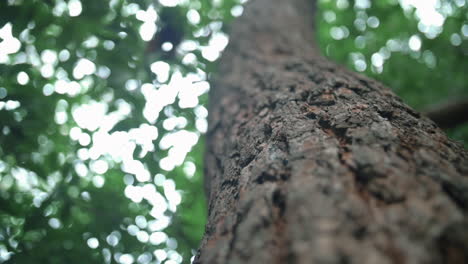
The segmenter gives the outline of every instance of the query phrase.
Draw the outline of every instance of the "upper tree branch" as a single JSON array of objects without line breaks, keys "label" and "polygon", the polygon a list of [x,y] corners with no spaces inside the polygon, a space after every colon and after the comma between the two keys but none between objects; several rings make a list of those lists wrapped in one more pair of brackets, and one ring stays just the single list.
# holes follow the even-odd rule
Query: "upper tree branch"
[{"label": "upper tree branch", "polygon": [[432,106],[422,112],[435,122],[442,128],[453,128],[468,121],[468,99],[461,99],[445,103]]}]

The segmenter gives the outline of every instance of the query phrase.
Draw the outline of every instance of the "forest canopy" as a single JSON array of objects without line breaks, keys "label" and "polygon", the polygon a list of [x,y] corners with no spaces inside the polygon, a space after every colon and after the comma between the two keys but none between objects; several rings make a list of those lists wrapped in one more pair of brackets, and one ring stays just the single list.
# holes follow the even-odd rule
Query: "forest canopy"
[{"label": "forest canopy", "polygon": [[[246,0],[5,0],[0,2],[0,263],[141,263],[189,263],[203,234],[207,208],[203,187],[203,145],[208,126],[207,93],[211,89],[210,78],[216,74],[216,62],[229,42],[229,22],[242,15]],[[324,55],[357,71],[379,80],[391,88],[411,106],[422,111],[435,105],[468,97],[468,2],[464,0],[387,0],[381,1],[359,0],[320,0],[316,20],[316,35]],[[453,139],[468,143],[468,124],[446,130]]]}]

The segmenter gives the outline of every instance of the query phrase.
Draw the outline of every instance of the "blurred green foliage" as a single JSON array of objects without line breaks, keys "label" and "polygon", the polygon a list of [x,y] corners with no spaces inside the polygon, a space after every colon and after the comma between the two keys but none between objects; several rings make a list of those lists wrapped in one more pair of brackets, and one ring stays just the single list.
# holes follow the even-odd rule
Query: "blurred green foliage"
[{"label": "blurred green foliage", "polygon": [[[220,33],[232,7],[239,4],[235,1],[216,3],[209,1],[151,1],[114,0],[110,1],[79,0],[9,0],[0,2],[1,41],[0,52],[0,263],[131,263],[188,262],[198,244],[204,228],[206,209],[202,183],[202,164],[203,146],[201,137],[206,129],[206,80],[211,61],[202,56],[201,48],[209,46],[213,35]],[[180,160],[165,170],[160,167],[161,160],[171,154],[177,139],[172,139],[164,149],[159,147],[165,137],[182,131],[191,132],[197,143],[187,155],[182,150],[172,155]],[[182,77],[191,76],[187,88],[172,84],[171,75]],[[182,90],[199,89],[189,97],[191,106],[180,104]],[[144,96],[143,87],[147,93],[162,97],[151,100]],[[159,69],[152,64],[157,61],[170,67]],[[155,92],[166,84],[166,94]],[[191,22],[186,18],[191,13]]]},{"label": "blurred green foliage", "polygon": [[[318,17],[318,33],[319,43],[324,54],[333,59],[382,82],[393,89],[407,103],[418,110],[422,110],[430,106],[456,99],[468,97],[468,3],[464,0],[387,0],[379,1],[357,0],[320,0],[321,13]],[[449,134],[455,139],[468,142],[468,125],[450,130]]]},{"label": "blurred green foliage", "polygon": [[[0,263],[188,263],[201,238],[205,221],[206,207],[202,184],[203,135],[206,129],[208,79],[216,70],[216,60],[227,43],[228,22],[242,13],[243,0],[105,0],[4,0],[0,2]],[[467,96],[468,13],[466,1],[423,1],[427,6],[412,6],[410,1],[321,0],[317,33],[321,48],[327,56],[382,81],[391,87],[410,104],[419,109],[435,103]],[[468,142],[468,126],[450,131],[454,137]],[[424,16],[428,11],[433,20]]]}]

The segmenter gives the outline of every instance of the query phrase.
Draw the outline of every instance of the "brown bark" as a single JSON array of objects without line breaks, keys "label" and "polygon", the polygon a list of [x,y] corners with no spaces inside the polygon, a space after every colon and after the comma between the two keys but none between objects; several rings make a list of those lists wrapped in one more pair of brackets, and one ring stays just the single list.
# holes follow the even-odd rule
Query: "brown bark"
[{"label": "brown bark", "polygon": [[468,263],[468,154],[461,145],[451,141],[433,122],[408,107],[389,89],[377,82],[347,70],[321,57],[313,46],[311,0],[252,0],[242,18],[232,25],[231,42],[220,63],[219,74],[210,95],[210,127],[207,135],[206,180],[209,193],[209,217],[205,236],[194,263]]}]

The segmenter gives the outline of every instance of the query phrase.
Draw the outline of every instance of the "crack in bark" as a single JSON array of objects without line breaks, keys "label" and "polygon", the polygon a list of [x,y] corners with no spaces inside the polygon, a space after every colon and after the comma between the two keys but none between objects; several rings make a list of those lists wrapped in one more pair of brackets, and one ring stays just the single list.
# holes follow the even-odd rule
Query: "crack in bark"
[{"label": "crack in bark", "polygon": [[[385,176],[375,170],[375,165],[363,165],[351,166],[348,161],[343,158],[347,155],[353,155],[348,146],[352,144],[352,138],[346,135],[347,128],[333,126],[329,120],[323,118],[319,120],[319,124],[324,132],[337,139],[339,143],[338,145],[340,148],[338,152],[338,157],[341,163],[353,173],[356,184],[362,192],[369,194],[376,199],[381,201],[388,205],[398,203],[404,202],[406,198],[405,196],[393,190],[382,184],[376,183],[375,180],[379,178],[385,178]],[[369,196],[361,194],[362,199],[367,200]]]},{"label": "crack in bark", "polygon": [[446,181],[442,181],[442,185],[443,189],[449,196],[453,201],[455,201],[458,206],[466,211],[468,211],[468,186],[458,183],[459,185],[456,184],[452,182]]},{"label": "crack in bark", "polygon": [[440,252],[442,256],[443,263],[457,264],[461,264],[465,263],[468,259],[468,221],[465,220],[449,224],[441,233],[437,241],[437,245]]},{"label": "crack in bark", "polygon": [[288,241],[287,232],[287,222],[285,217],[286,205],[286,195],[284,189],[283,191],[284,186],[279,185],[277,189],[273,192],[272,199],[273,205],[277,208],[273,213],[273,223],[275,235],[275,239],[277,243],[278,250],[276,259],[278,264],[287,263],[292,263],[293,258]]},{"label": "crack in bark", "polygon": [[229,244],[229,250],[227,255],[226,256],[225,263],[229,263],[230,259],[232,258],[232,254],[234,254],[236,242],[237,242],[237,234],[239,225],[240,225],[244,218],[244,216],[248,215],[249,212],[251,207],[249,206],[248,206],[244,208],[245,210],[244,212],[240,211],[241,212],[238,211],[236,215],[236,219],[233,226],[231,231],[232,237]]}]

